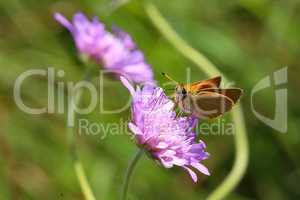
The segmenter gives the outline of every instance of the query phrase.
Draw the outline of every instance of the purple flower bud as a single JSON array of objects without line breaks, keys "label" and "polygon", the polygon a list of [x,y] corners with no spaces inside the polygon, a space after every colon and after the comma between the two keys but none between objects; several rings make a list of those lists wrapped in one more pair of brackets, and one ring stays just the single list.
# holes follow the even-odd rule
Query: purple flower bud
[{"label": "purple flower bud", "polygon": [[175,165],[183,168],[188,171],[194,182],[197,182],[197,174],[191,169],[193,168],[207,175],[210,175],[208,169],[202,164],[200,162],[208,158],[209,154],[205,150],[205,143],[201,141],[195,143],[196,135],[193,131],[198,121],[196,117],[176,117],[176,113],[174,110],[174,104],[165,94],[161,88],[154,86],[145,86],[142,88],[139,87],[135,90],[131,84],[123,77],[120,78],[125,87],[127,87],[133,99],[131,110],[132,114],[132,122],[129,123],[129,127],[136,139],[137,144],[149,152],[151,156],[166,168],[170,168]]},{"label": "purple flower bud", "polygon": [[61,24],[70,31],[74,39],[77,50],[78,49],[79,53],[92,59],[103,66],[104,68],[118,76],[122,75],[136,83],[150,83],[154,82],[153,77],[153,73],[150,66],[146,63],[142,52],[138,50],[130,35],[124,32],[118,28],[114,27],[112,33],[107,31],[103,23],[102,23],[95,17],[90,21],[83,13],[77,13],[74,15],[72,23],[67,20],[64,16],[59,13],[55,13],[54,18]]}]

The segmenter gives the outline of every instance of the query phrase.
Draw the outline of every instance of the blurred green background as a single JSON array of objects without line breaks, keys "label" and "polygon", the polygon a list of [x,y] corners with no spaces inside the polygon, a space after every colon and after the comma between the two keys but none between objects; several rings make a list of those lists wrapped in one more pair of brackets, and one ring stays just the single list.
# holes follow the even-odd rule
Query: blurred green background
[{"label": "blurred green background", "polygon": [[[243,105],[249,141],[250,161],[246,174],[234,192],[229,195],[226,199],[299,199],[300,161],[300,137],[298,128],[300,123],[299,88],[300,24],[300,2],[296,0],[253,0],[223,1],[185,0],[161,1],[157,0],[153,2],[180,35],[195,48],[203,53],[225,74],[239,87],[243,88],[245,93],[241,101]],[[84,70],[77,58],[76,52],[71,35],[52,18],[53,13],[58,11],[70,18],[77,11],[82,11],[89,16],[97,15],[108,27],[115,24],[131,34],[155,72],[155,78],[162,84],[165,80],[159,75],[163,70],[179,81],[184,81],[186,68],[190,66],[193,81],[208,78],[172,47],[152,25],[144,10],[142,1],[133,1],[127,2],[102,0],[70,1],[0,0],[0,168],[0,199],[84,199],[74,172],[67,145],[65,125],[66,116],[62,114],[29,115],[21,111],[14,102],[13,93],[14,82],[21,73],[29,69],[54,67],[65,71],[65,77],[58,80],[64,82],[80,80]],[[199,136],[207,143],[207,150],[211,155],[210,159],[204,162],[211,172],[210,178],[200,174],[198,184],[194,184],[186,172],[176,167],[168,170],[158,166],[145,156],[139,163],[132,179],[129,195],[130,199],[203,199],[219,185],[231,169],[235,157],[233,135],[207,135]],[[78,137],[78,151],[94,193],[98,199],[118,199],[125,168],[136,147],[127,134],[110,135],[101,141],[101,135],[82,135]],[[288,83],[280,88],[288,87],[288,132],[283,134],[265,125],[255,117],[250,106],[250,91],[258,81],[284,66],[288,66]],[[47,78],[33,78],[23,84],[22,95],[28,105],[37,106],[47,106]],[[128,99],[128,92],[118,81],[108,81],[104,102],[106,108],[116,108]],[[255,99],[255,106],[258,111],[269,117],[274,117],[274,88],[271,87],[260,92]],[[96,111],[84,117],[92,121],[105,124],[128,120],[129,110],[116,114],[102,114]]]}]

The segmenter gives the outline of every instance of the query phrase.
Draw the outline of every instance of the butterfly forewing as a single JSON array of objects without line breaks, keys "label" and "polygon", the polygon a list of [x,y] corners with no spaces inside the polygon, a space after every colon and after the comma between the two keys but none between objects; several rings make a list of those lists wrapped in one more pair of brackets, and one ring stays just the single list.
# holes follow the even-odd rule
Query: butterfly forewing
[{"label": "butterfly forewing", "polygon": [[218,76],[211,79],[200,81],[189,84],[184,85],[184,87],[188,92],[192,93],[196,93],[203,89],[214,88],[218,88],[220,86],[221,78],[222,77]]}]

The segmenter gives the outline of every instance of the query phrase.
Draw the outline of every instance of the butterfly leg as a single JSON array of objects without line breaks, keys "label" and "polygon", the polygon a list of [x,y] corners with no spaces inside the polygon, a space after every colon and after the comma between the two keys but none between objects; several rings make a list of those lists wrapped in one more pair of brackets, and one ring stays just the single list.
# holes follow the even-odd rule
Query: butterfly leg
[{"label": "butterfly leg", "polygon": [[179,110],[179,112],[177,112],[176,117],[177,118],[181,117],[183,115],[183,111]]}]

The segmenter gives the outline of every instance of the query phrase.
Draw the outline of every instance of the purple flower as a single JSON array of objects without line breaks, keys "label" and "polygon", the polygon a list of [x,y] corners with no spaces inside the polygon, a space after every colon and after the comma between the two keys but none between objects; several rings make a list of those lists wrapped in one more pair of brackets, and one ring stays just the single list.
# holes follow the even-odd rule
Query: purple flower
[{"label": "purple flower", "polygon": [[205,145],[203,141],[195,142],[196,136],[195,132],[193,130],[199,120],[193,117],[176,117],[176,113],[174,110],[174,104],[165,94],[161,88],[154,86],[145,86],[142,88],[137,87],[136,91],[133,87],[125,78],[121,77],[122,83],[127,87],[133,98],[132,107],[132,122],[129,123],[129,127],[136,139],[138,145],[148,151],[153,158],[161,163],[164,167],[169,168],[173,167],[174,165],[182,167],[188,171],[194,182],[197,182],[197,174],[191,169],[194,168],[207,175],[209,175],[209,171],[200,161],[207,159],[209,155],[205,150]]},{"label": "purple flower", "polygon": [[85,55],[94,60],[110,72],[115,73],[119,77],[120,75],[125,76],[136,83],[154,82],[153,79],[153,73],[150,66],[146,63],[142,52],[138,50],[130,35],[117,28],[113,28],[112,33],[107,31],[104,24],[102,23],[95,17],[90,21],[83,13],[76,13],[73,18],[73,23],[69,22],[66,18],[59,13],[55,13],[54,18],[61,24],[69,30],[73,37],[79,53]]}]

